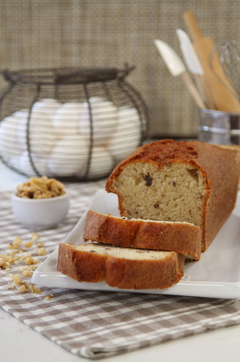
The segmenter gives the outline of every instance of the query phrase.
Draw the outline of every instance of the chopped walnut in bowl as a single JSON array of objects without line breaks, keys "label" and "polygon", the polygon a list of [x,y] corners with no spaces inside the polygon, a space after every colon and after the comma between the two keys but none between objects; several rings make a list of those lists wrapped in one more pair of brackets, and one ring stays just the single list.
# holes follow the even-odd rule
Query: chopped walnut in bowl
[{"label": "chopped walnut in bowl", "polygon": [[17,219],[27,228],[38,230],[53,228],[63,221],[68,212],[70,203],[70,197],[69,193],[65,188],[63,184],[57,180],[53,179],[49,179],[45,176],[37,178],[30,177],[29,182],[25,182],[21,185],[17,186],[17,192],[12,193],[12,210]]},{"label": "chopped walnut in bowl", "polygon": [[57,180],[52,178],[49,179],[48,177],[44,176],[36,178],[32,177],[28,180],[30,181],[25,182],[22,184],[17,186],[17,191],[16,195],[19,197],[31,199],[40,199],[51,198],[61,196],[65,194],[65,188],[64,184]]}]

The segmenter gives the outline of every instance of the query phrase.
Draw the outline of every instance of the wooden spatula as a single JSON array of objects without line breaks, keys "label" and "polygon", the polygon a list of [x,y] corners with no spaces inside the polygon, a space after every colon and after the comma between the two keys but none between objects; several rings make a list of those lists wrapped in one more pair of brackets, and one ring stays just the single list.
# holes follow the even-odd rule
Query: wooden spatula
[{"label": "wooden spatula", "polygon": [[[220,62],[219,57],[215,56],[212,64],[214,71],[210,68],[210,55],[211,51],[215,46],[215,44],[211,38],[204,37],[197,23],[196,19],[194,15],[190,10],[184,13],[183,17],[189,31],[191,37],[193,41],[193,45],[204,72],[203,78],[204,77],[216,109],[221,111],[232,112],[240,113],[240,104],[238,100],[224,85],[225,84],[234,91],[230,83],[223,70]],[[217,78],[221,78],[222,82]],[[214,73],[215,71],[218,77]]]}]

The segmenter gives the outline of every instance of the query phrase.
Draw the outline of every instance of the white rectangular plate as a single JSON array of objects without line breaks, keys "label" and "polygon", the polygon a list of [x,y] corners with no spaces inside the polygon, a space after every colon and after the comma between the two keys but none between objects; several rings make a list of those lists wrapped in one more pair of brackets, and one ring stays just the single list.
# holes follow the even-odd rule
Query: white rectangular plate
[{"label": "white rectangular plate", "polygon": [[[168,289],[162,290],[124,290],[108,286],[105,282],[95,283],[78,282],[64,275],[56,270],[58,252],[58,248],[43,262],[35,272],[32,278],[32,282],[41,286],[101,291],[145,293],[203,297],[220,298],[240,298],[240,194],[239,194],[235,209],[216,237],[211,245],[206,252],[202,254],[200,261],[188,263],[185,267],[185,275],[178,284]],[[108,213],[119,217],[117,196],[113,194],[107,194],[104,189],[99,189],[95,195],[89,209],[102,213]],[[62,243],[84,244],[82,237],[87,211],[85,213]]]}]

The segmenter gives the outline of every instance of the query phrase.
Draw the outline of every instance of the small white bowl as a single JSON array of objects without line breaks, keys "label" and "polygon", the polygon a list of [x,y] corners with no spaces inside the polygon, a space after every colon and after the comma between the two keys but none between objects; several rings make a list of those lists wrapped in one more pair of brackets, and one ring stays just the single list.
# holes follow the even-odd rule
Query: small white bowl
[{"label": "small white bowl", "polygon": [[64,195],[52,198],[42,199],[31,199],[23,198],[16,196],[16,193],[13,193],[11,198],[12,204],[12,210],[17,219],[21,222],[24,227],[37,230],[40,230],[53,228],[63,221],[67,214],[69,209],[70,201],[70,195],[67,190]]}]

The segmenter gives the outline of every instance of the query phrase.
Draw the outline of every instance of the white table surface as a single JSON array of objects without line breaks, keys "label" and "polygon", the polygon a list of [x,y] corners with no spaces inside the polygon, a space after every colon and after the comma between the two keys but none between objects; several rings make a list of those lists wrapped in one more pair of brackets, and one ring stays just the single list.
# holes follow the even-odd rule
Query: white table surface
[{"label": "white table surface", "polygon": [[[127,362],[144,362],[148,361],[179,362],[216,362],[240,362],[240,326],[235,326],[217,330],[164,343],[151,347],[109,358],[101,359],[101,361],[116,362],[122,361]],[[0,308],[0,360],[6,362],[13,362],[17,361],[24,362],[73,362],[86,361],[86,359],[71,354],[41,335],[19,321]],[[0,161],[0,191],[5,191],[14,190],[16,186],[26,180],[26,178],[8,169]]]}]

